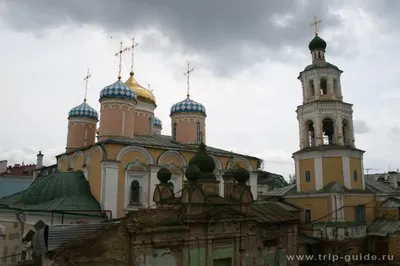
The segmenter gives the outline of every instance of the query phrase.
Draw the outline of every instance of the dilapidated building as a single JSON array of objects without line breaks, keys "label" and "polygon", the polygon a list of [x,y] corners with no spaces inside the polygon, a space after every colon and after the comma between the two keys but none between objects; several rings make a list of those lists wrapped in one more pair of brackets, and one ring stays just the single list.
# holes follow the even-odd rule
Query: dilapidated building
[{"label": "dilapidated building", "polygon": [[37,262],[43,265],[53,264],[58,265],[132,265],[195,266],[212,265],[216,266],[249,265],[298,265],[297,261],[287,261],[286,254],[297,254],[297,224],[299,220],[299,210],[291,205],[280,201],[264,201],[254,202],[250,187],[246,183],[249,178],[249,172],[241,167],[229,170],[224,176],[224,196],[218,194],[219,181],[214,176],[215,162],[208,154],[204,144],[200,144],[199,151],[191,160],[185,174],[187,180],[180,191],[175,191],[170,182],[171,172],[166,168],[161,168],[158,173],[159,184],[155,188],[153,201],[157,203],[153,208],[141,209],[129,212],[125,217],[102,224],[47,225],[40,229],[32,239],[33,254]]}]

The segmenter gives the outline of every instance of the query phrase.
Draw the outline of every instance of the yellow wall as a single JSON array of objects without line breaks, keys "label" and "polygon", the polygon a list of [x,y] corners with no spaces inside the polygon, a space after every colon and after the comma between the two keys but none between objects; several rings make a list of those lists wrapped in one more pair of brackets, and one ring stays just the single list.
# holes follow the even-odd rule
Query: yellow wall
[{"label": "yellow wall", "polygon": [[69,167],[69,163],[68,159],[64,159],[60,158],[59,160],[61,160],[60,169],[60,171],[65,172],[63,171],[67,171]]},{"label": "yellow wall", "polygon": [[74,169],[73,169],[74,171],[81,170],[83,166],[84,162],[84,157],[82,154],[81,156],[75,157],[75,161],[74,164],[71,165],[74,165]]},{"label": "yellow wall", "polygon": [[[300,190],[302,191],[306,191],[315,190],[315,176],[314,159],[305,159],[303,160],[299,160],[300,178]],[[306,171],[310,171],[310,182],[306,182]]]},{"label": "yellow wall", "polygon": [[301,208],[302,209],[301,214],[301,222],[304,222],[305,217],[305,213],[304,209],[311,209],[311,220],[313,221],[317,220],[321,222],[331,221],[332,203],[330,196],[323,197],[316,197],[294,198],[286,198],[285,200],[290,203]]},{"label": "yellow wall", "polygon": [[[350,158],[350,175],[351,185],[353,189],[362,189],[362,182],[363,184],[362,177],[362,169],[361,165],[362,159],[356,158]],[[358,171],[357,172],[357,181],[354,181],[354,170]]]},{"label": "yellow wall", "polygon": [[102,177],[101,164],[102,157],[101,152],[100,150],[95,150],[92,154],[88,171],[88,179],[92,194],[100,203],[101,193],[101,185],[102,185],[101,181]]},{"label": "yellow wall", "polygon": [[322,158],[322,162],[323,182],[323,186],[325,186],[330,183],[332,182],[336,182],[342,184],[344,183],[343,176],[343,170],[342,157],[329,157],[325,158]]},{"label": "yellow wall", "polygon": [[358,205],[365,205],[366,220],[368,224],[374,220],[375,220],[376,214],[376,204],[375,197],[376,196],[373,195],[369,196],[344,196],[344,218],[346,222],[356,221],[355,220],[355,207]]}]

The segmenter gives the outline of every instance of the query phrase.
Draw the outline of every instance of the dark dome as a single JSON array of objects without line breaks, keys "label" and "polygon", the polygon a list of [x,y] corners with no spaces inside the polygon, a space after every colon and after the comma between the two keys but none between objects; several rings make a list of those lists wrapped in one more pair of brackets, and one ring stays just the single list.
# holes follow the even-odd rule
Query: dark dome
[{"label": "dark dome", "polygon": [[164,167],[163,167],[158,171],[157,176],[158,180],[162,183],[168,183],[168,182],[171,178],[172,173],[171,172],[170,170]]},{"label": "dark dome", "polygon": [[199,144],[199,150],[191,159],[189,163],[189,164],[193,164],[197,166],[203,174],[204,173],[213,173],[213,172],[215,168],[215,164],[214,160],[207,152],[206,147],[204,143]]},{"label": "dark dome", "polygon": [[249,180],[250,176],[250,174],[245,168],[241,167],[238,167],[234,170],[233,175],[235,179],[238,183],[245,183]]},{"label": "dark dome", "polygon": [[327,46],[327,43],[321,38],[317,35],[315,35],[315,36],[311,41],[309,44],[309,47],[310,51],[317,50],[324,50],[324,52]]},{"label": "dark dome", "polygon": [[195,165],[193,164],[189,164],[189,165],[185,172],[185,177],[190,181],[194,181],[198,180],[201,176],[201,172],[199,168]]}]

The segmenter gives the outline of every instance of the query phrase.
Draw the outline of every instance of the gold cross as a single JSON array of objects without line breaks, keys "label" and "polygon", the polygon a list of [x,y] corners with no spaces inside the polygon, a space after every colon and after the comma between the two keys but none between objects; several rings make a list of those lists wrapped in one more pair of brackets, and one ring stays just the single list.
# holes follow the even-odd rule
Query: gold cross
[{"label": "gold cross", "polygon": [[187,76],[187,96],[189,99],[190,95],[190,75],[192,71],[193,73],[194,69],[195,68],[190,68],[190,64],[191,63],[187,62],[187,70],[188,71],[184,72],[184,76]]},{"label": "gold cross", "polygon": [[131,59],[131,75],[133,75],[134,71],[134,63],[135,49],[138,45],[138,43],[135,43],[135,38],[132,38],[132,43],[131,48],[130,48],[132,52]]},{"label": "gold cross", "polygon": [[319,28],[318,26],[321,21],[322,20],[318,20],[316,15],[315,17],[314,15],[314,20],[311,24],[311,26],[315,27],[314,28],[314,32],[316,36],[317,34],[318,36]]},{"label": "gold cross", "polygon": [[115,53],[115,56],[119,56],[119,66],[118,79],[121,79],[122,65],[122,54],[127,51],[131,49],[130,47],[125,47],[124,49],[123,44],[123,43],[121,40],[120,44],[120,48],[119,52]]},{"label": "gold cross", "polygon": [[85,88],[85,94],[84,101],[85,103],[87,99],[87,95],[88,83],[89,79],[91,76],[89,68],[87,71],[87,74],[85,78],[84,79],[85,83],[86,81]]}]

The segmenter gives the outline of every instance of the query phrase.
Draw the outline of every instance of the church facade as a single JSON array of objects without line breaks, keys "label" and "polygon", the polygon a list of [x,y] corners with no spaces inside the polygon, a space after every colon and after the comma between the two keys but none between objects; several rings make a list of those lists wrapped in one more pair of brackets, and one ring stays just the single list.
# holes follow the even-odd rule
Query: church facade
[{"label": "church facade", "polygon": [[[137,209],[154,207],[153,196],[153,191],[157,182],[156,173],[162,167],[167,167],[173,174],[170,182],[174,185],[175,191],[180,191],[185,180],[184,173],[189,161],[196,151],[200,141],[206,142],[206,109],[204,105],[193,100],[188,92],[185,99],[173,105],[170,111],[172,136],[161,135],[162,123],[154,114],[156,107],[156,99],[152,92],[139,85],[131,71],[129,79],[124,83],[119,76],[117,81],[100,91],[100,114],[85,101],[71,110],[68,119],[68,132],[66,152],[57,156],[57,164],[60,171],[73,171],[82,170],[89,182],[92,194],[100,203],[103,209],[111,212],[114,218],[124,216],[128,211]],[[233,165],[242,166],[252,174],[248,182],[251,186],[253,195],[257,195],[257,170],[260,166],[261,160],[255,157],[243,155],[215,148],[209,146],[208,150],[216,164],[215,176],[220,180],[223,173]],[[224,194],[224,188],[221,182],[219,189],[220,196]]]}]

